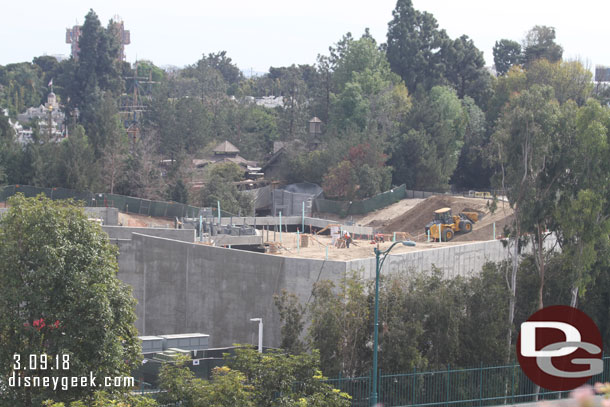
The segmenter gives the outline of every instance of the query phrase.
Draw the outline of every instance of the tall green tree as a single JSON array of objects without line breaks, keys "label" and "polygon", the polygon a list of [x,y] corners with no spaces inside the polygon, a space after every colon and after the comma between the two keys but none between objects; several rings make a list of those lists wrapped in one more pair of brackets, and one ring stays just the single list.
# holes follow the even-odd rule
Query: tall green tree
[{"label": "tall green tree", "polygon": [[[19,354],[21,366],[27,366],[29,355],[49,355],[48,366],[61,366],[64,361],[69,365],[62,369],[36,371],[36,375],[56,377],[65,375],[68,369],[70,376],[89,376],[90,372],[97,377],[116,376],[128,376],[138,361],[140,348],[135,327],[135,302],[128,287],[117,278],[117,252],[99,225],[90,222],[82,209],[67,201],[52,201],[43,196],[27,199],[18,194],[8,200],[10,208],[0,220],[0,296],[0,374],[4,382],[10,374],[22,375],[12,370]],[[34,406],[49,398],[61,401],[68,401],[92,395],[94,387],[72,387],[66,391],[55,392],[48,387],[6,387],[1,397],[8,403],[17,406]]]},{"label": "tall green tree", "polygon": [[243,172],[237,164],[231,163],[223,163],[212,166],[207,175],[207,179],[205,185],[200,194],[200,206],[216,207],[218,202],[220,202],[221,210],[236,215],[243,215],[250,214],[253,207],[249,197],[237,190],[233,182],[243,180]]},{"label": "tall green tree", "polygon": [[420,85],[427,89],[441,83],[444,72],[440,50],[446,47],[450,41],[445,31],[438,29],[438,23],[432,14],[415,10],[411,0],[398,0],[395,8],[392,13],[393,17],[388,26],[386,52],[391,69],[403,79],[408,89],[414,93]]},{"label": "tall green tree", "polygon": [[505,75],[513,65],[518,65],[522,63],[523,58],[521,46],[518,42],[506,39],[502,39],[496,42],[493,48],[493,55],[496,72],[500,75]]},{"label": "tall green tree", "polygon": [[459,153],[462,148],[466,123],[464,111],[461,103],[454,90],[448,87],[436,86],[426,95],[421,95],[416,101],[410,114],[403,133],[392,142],[391,157],[389,163],[394,168],[393,183],[397,185],[405,182],[409,188],[447,188],[450,179],[458,163]]},{"label": "tall green tree", "polygon": [[527,67],[535,61],[541,59],[545,59],[551,62],[556,62],[561,60],[563,53],[563,48],[555,42],[556,33],[554,27],[536,25],[527,33],[523,43],[523,52],[524,62]]}]

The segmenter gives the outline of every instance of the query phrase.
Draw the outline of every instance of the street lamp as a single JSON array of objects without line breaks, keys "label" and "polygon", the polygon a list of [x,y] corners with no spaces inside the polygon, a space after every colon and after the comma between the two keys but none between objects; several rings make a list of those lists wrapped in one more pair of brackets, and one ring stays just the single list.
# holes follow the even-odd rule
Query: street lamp
[{"label": "street lamp", "polygon": [[262,354],[263,348],[263,322],[262,318],[251,318],[250,321],[253,322],[258,322],[259,324],[258,329],[259,327],[258,338],[258,352]]},{"label": "street lamp", "polygon": [[[396,242],[391,245],[386,251],[379,251],[379,243],[374,250],[376,257],[376,271],[375,294],[374,332],[373,353],[373,380],[370,398],[370,406],[375,406],[377,403],[377,381],[378,371],[377,367],[378,363],[378,332],[379,324],[378,320],[379,302],[379,280],[381,268],[388,254],[396,245],[401,244],[405,246],[415,246],[415,242],[409,241]],[[381,255],[383,258],[380,259]]]}]

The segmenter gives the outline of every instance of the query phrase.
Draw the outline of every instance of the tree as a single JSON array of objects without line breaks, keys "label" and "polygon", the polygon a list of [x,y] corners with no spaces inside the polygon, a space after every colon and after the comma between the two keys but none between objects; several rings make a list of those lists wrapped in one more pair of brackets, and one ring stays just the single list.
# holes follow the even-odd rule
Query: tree
[{"label": "tree", "polygon": [[323,281],[316,283],[312,291],[312,300],[308,310],[311,322],[308,332],[312,349],[318,349],[320,353],[320,365],[323,372],[331,377],[335,377],[341,374],[354,377],[370,368],[370,350],[366,348],[366,342],[370,337],[372,323],[370,318],[371,312],[368,306],[368,295],[363,281],[353,275],[345,278],[336,286],[332,281]]},{"label": "tree", "polygon": [[274,295],[274,302],[279,314],[282,323],[281,332],[281,342],[280,347],[290,354],[299,354],[304,352],[306,347],[301,338],[304,326],[304,319],[305,309],[303,305],[299,303],[298,297],[295,295],[283,290],[281,295]]},{"label": "tree", "polygon": [[[135,302],[128,287],[116,277],[118,269],[116,247],[110,243],[100,227],[88,220],[83,210],[69,201],[52,201],[42,195],[28,199],[19,194],[9,199],[9,208],[0,221],[0,278],[3,282],[0,288],[0,376],[9,377],[15,361],[14,353],[22,356],[21,363],[28,363],[28,355],[48,354],[52,364],[68,360],[70,376],[88,376],[91,372],[98,377],[129,375],[138,361],[140,348],[135,327]],[[55,392],[47,388],[6,388],[2,396],[14,405],[33,406],[48,398],[67,401],[93,395],[94,387],[73,387],[64,392]],[[66,372],[61,370],[37,370],[39,376],[62,376]]]},{"label": "tree", "polygon": [[560,193],[555,211],[553,224],[548,227],[555,232],[560,246],[563,265],[572,280],[571,295],[571,305],[576,306],[578,296],[582,297],[600,271],[601,267],[593,268],[598,261],[599,253],[604,251],[610,229],[610,208],[608,198],[608,184],[607,179],[610,169],[605,158],[609,154],[608,131],[610,124],[610,111],[605,107],[600,106],[597,101],[589,100],[586,105],[576,109],[573,103],[564,105],[564,132],[568,135],[563,152],[563,167],[567,168],[560,180],[558,189]]},{"label": "tree", "polygon": [[545,59],[551,62],[556,62],[562,59],[563,49],[560,45],[555,43],[555,27],[541,26],[536,25],[528,32],[523,42],[524,55],[523,56],[526,67],[528,67],[535,61],[541,59]]},{"label": "tree", "polygon": [[116,106],[115,98],[119,95],[123,87],[123,81],[121,77],[119,54],[120,49],[116,37],[113,33],[114,26],[111,20],[107,29],[103,28],[95,12],[91,9],[85,17],[79,40],[79,50],[78,59],[69,61],[71,66],[66,66],[66,74],[59,77],[63,99],[67,102],[67,110],[71,112],[78,108],[79,114],[79,121],[83,126],[94,148],[97,158],[101,157],[101,152],[105,144],[105,126],[108,121],[108,115],[99,112],[107,111],[107,98],[112,99],[112,104]]},{"label": "tree", "polygon": [[501,40],[496,42],[493,48],[493,55],[496,72],[500,75],[505,75],[513,65],[521,65],[523,57],[521,46],[518,42],[506,39]]},{"label": "tree", "polygon": [[491,90],[491,77],[485,66],[485,61],[482,52],[476,48],[473,41],[467,35],[463,35],[450,43],[443,51],[443,59],[445,67],[444,77],[455,89],[459,98],[462,99],[466,96],[470,96],[480,106],[485,106]]},{"label": "tree", "polygon": [[238,191],[234,183],[243,179],[243,172],[237,164],[231,163],[220,163],[212,166],[207,175],[206,183],[200,194],[200,200],[201,206],[216,207],[218,202],[220,202],[221,210],[230,214],[237,215],[241,214],[243,215],[250,214],[252,210],[252,203],[248,196]]},{"label": "tree", "polygon": [[336,197],[351,200],[355,198],[366,198],[387,190],[390,186],[391,168],[384,165],[387,159],[385,155],[377,151],[375,147],[367,143],[363,143],[351,148],[345,158],[335,166],[330,168],[327,174],[323,179],[322,187],[327,197]]},{"label": "tree", "polygon": [[236,348],[234,357],[227,354],[223,355],[228,358],[228,367],[242,373],[246,379],[245,383],[253,388],[253,405],[262,407],[281,406],[298,407],[303,406],[326,407],[346,407],[350,405],[350,396],[345,393],[339,391],[323,381],[325,379],[319,369],[319,355],[316,350],[310,354],[291,355],[272,350],[261,354],[251,347]]},{"label": "tree", "polygon": [[416,92],[418,85],[422,85],[426,90],[440,83],[444,73],[440,50],[447,46],[449,39],[444,30],[438,30],[438,24],[432,14],[425,12],[420,12],[414,9],[411,0],[398,0],[395,8],[392,13],[393,18],[388,27],[386,53],[391,69],[403,79],[407,87],[412,93]]},{"label": "tree", "polygon": [[[497,150],[498,164],[501,170],[499,183],[507,195],[510,205],[514,212],[514,220],[511,230],[511,235],[513,248],[511,276],[508,280],[511,291],[508,326],[512,327],[515,309],[516,281],[520,255],[519,250],[523,233],[531,231],[534,241],[533,247],[540,280],[539,299],[539,308],[543,308],[543,291],[545,276],[545,255],[544,240],[548,236],[545,232],[555,205],[554,201],[558,178],[561,172],[555,164],[559,160],[558,147],[562,142],[562,133],[557,131],[559,107],[553,96],[552,88],[536,86],[513,96],[504,110],[493,137]],[[510,351],[512,334],[512,328],[507,332],[507,345]]]},{"label": "tree", "polygon": [[349,396],[335,389],[323,382],[324,378],[319,371],[319,361],[317,352],[295,356],[272,350],[261,354],[251,347],[236,348],[234,355],[223,354],[229,365],[215,368],[210,381],[199,379],[185,365],[188,359],[180,358],[175,362],[166,363],[160,370],[160,388],[165,391],[159,396],[159,401],[166,404],[177,403],[186,407],[204,406],[219,407],[270,407],[275,406],[298,407],[304,406],[321,407],[346,407],[350,405]]},{"label": "tree", "polygon": [[471,98],[465,97],[462,101],[466,124],[464,135],[464,143],[460,152],[457,166],[452,176],[451,181],[452,185],[463,188],[468,188],[485,189],[489,188],[492,174],[492,170],[489,165],[486,152],[489,148],[489,139],[488,126],[486,121],[484,112],[479,108]]},{"label": "tree", "polygon": [[404,183],[411,188],[447,188],[450,179],[457,165],[460,151],[463,144],[466,120],[462,105],[454,90],[448,87],[436,86],[426,95],[422,95],[416,101],[404,129],[404,133],[396,137],[392,144],[390,163],[394,169],[392,182],[396,185]]},{"label": "tree", "polygon": [[69,137],[60,143],[58,154],[56,158],[56,186],[83,191],[91,189],[94,185],[98,175],[94,164],[94,153],[82,126],[77,125],[73,130]]}]

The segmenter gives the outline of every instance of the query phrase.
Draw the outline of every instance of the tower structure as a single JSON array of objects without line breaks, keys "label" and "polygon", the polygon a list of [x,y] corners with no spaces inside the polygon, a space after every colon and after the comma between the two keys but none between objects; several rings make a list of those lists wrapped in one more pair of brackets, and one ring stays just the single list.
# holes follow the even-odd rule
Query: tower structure
[{"label": "tower structure", "polygon": [[[115,16],[111,21],[108,28],[110,32],[114,35],[120,47],[119,58],[121,61],[125,60],[125,45],[130,45],[130,31],[124,29],[124,24],[122,20],[119,16]],[[66,43],[71,45],[71,56],[77,61],[80,50],[79,45],[79,40],[82,33],[82,26],[76,25],[71,28],[66,28]]]}]

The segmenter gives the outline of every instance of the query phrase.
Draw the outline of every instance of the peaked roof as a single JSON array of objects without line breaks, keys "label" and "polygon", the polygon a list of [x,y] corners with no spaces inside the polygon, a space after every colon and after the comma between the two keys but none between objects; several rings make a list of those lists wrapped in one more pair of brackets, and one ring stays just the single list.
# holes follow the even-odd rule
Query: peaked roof
[{"label": "peaked roof", "polygon": [[225,141],[220,144],[213,149],[214,154],[215,153],[239,153],[240,150],[231,143],[225,140]]}]

